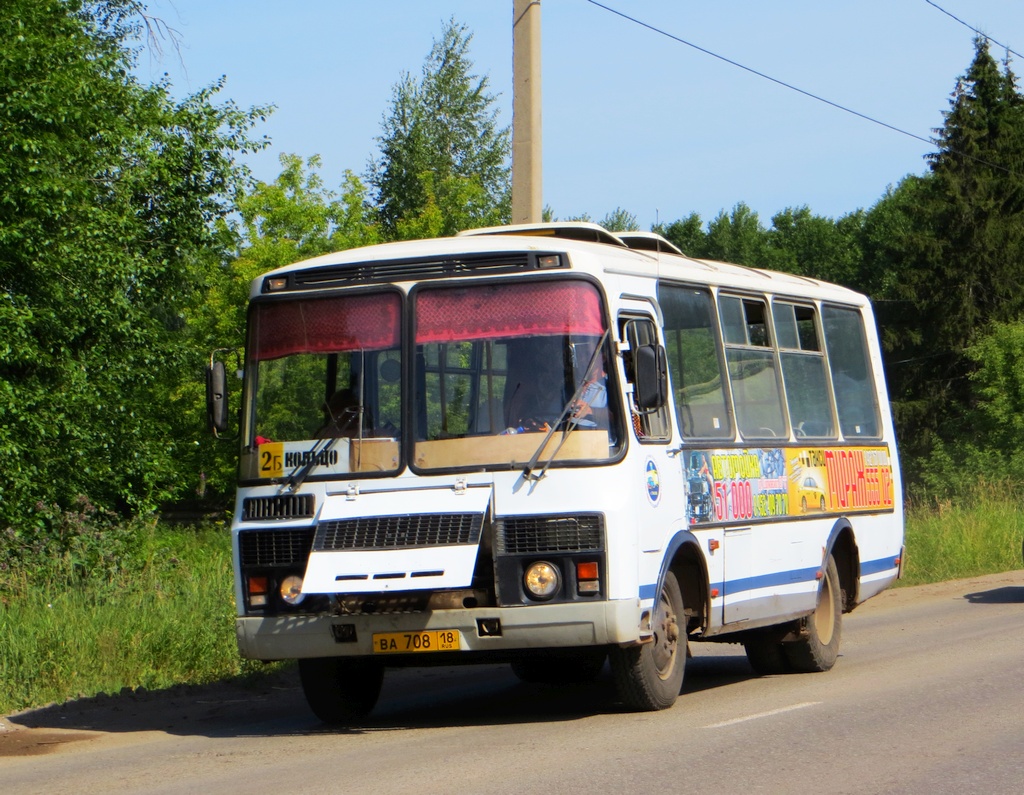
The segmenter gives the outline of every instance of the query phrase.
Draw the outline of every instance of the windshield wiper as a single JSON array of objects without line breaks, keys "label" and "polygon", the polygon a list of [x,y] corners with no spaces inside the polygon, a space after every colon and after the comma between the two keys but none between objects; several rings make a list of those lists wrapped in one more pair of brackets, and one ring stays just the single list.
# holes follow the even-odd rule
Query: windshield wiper
[{"label": "windshield wiper", "polygon": [[[592,377],[606,341],[610,334],[610,329],[606,329],[594,350],[581,380],[572,396],[564,406],[557,420],[551,426],[523,471],[523,475],[526,480],[536,482],[545,477],[547,469],[555,458],[571,432],[584,423],[582,413],[586,406],[581,400],[582,396],[592,384]],[[533,474],[541,456],[550,439],[561,425],[563,427],[560,438],[538,474]]]},{"label": "windshield wiper", "polygon": [[359,418],[359,436],[361,442],[363,409],[361,400],[358,408],[354,410],[348,409],[341,413],[350,415],[343,422],[339,423],[338,419],[332,417],[326,428],[333,428],[337,431],[332,437],[318,440],[309,454],[309,459],[297,466],[290,474],[284,485],[284,490],[293,494],[301,486],[319,460],[331,450],[355,419]]}]

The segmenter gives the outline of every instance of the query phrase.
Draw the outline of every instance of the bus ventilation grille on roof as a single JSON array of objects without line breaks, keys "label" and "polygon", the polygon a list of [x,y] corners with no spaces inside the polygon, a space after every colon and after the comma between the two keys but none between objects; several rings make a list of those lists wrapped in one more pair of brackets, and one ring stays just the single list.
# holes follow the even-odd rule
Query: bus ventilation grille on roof
[{"label": "bus ventilation grille on roof", "polygon": [[427,280],[472,275],[512,273],[536,269],[536,260],[528,254],[518,253],[507,255],[488,255],[482,258],[455,258],[365,262],[344,265],[326,266],[296,271],[292,274],[294,289],[306,289],[315,287],[373,282],[391,282]]}]

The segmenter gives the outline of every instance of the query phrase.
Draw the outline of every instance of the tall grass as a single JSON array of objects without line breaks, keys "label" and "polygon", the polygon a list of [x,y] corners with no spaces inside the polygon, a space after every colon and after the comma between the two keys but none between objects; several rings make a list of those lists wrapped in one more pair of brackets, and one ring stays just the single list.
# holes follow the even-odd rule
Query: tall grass
[{"label": "tall grass", "polygon": [[982,482],[971,486],[966,492],[956,498],[924,500],[909,504],[906,511],[906,536],[907,558],[902,585],[917,585],[1018,569],[1022,567],[1022,539],[1024,535],[1024,511],[1021,506],[1022,494],[1004,484]]},{"label": "tall grass", "polygon": [[0,714],[81,696],[118,692],[124,688],[160,689],[178,683],[204,683],[244,673],[263,667],[240,659],[235,645],[230,538],[223,526],[196,529],[152,528],[140,542],[136,564],[105,578],[86,577],[69,583],[64,576],[47,577],[37,570],[32,575],[7,572],[0,598]]}]

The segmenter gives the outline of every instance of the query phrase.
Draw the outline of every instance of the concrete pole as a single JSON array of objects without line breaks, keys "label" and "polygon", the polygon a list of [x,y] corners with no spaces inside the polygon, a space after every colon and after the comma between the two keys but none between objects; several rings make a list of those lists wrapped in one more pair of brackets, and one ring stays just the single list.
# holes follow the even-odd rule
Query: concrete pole
[{"label": "concrete pole", "polygon": [[513,0],[514,11],[513,28],[513,118],[512,153],[512,223],[538,223],[542,221],[542,169],[540,0]]}]

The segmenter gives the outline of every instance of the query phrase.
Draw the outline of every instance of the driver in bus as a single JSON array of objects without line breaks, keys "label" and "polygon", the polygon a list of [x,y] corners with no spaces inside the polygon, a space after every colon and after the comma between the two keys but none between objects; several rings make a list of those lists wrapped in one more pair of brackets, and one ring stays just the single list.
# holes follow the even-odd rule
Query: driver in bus
[{"label": "driver in bus", "polygon": [[509,370],[506,385],[506,403],[505,407],[506,433],[517,433],[533,431],[546,431],[559,418],[567,399],[565,392],[565,362],[560,337],[535,337],[509,342]]},{"label": "driver in bus", "polygon": [[[575,392],[578,385],[566,379],[573,371],[568,368],[565,353],[567,349],[561,337],[533,337],[509,345],[509,376],[506,383],[506,433],[517,433],[533,431],[547,431],[561,416],[569,399]],[[595,372],[583,387],[579,400],[568,415],[580,427],[607,426],[607,398],[605,373],[598,362]],[[588,355],[577,360],[574,377],[582,377],[590,360],[591,349]],[[581,352],[570,351],[575,358]]]},{"label": "driver in bus", "polygon": [[317,438],[346,437],[357,436],[359,429],[360,408],[358,397],[354,389],[344,388],[335,392],[328,401],[323,404],[323,409],[328,421],[321,427],[317,434]]}]

